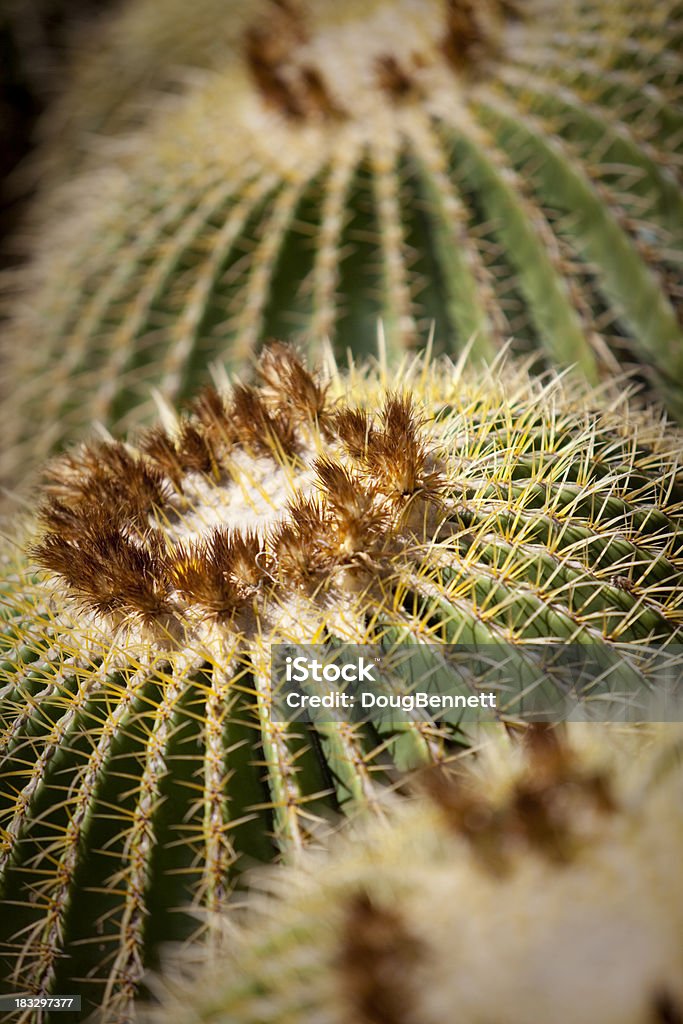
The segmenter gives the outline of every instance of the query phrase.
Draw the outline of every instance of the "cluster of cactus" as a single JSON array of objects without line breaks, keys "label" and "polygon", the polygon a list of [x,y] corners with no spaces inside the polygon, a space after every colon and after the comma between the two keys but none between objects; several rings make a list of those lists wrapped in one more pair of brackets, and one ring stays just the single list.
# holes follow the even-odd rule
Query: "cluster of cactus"
[{"label": "cluster of cactus", "polygon": [[[443,349],[489,360],[511,336],[518,351],[537,353],[538,365],[577,366],[592,381],[633,365],[674,415],[683,415],[680,256],[683,237],[681,67],[675,54],[683,33],[683,10],[678,0],[662,0],[653,11],[632,0],[573,0],[560,8],[543,0],[368,0],[340,5],[332,0],[207,0],[191,4],[135,0],[110,24],[108,36],[82,69],[58,110],[42,201],[36,206],[32,265],[24,272],[3,356],[8,384],[2,423],[4,477],[13,483],[44,455],[85,430],[92,420],[128,426],[151,413],[150,386],[172,400],[188,398],[206,379],[207,363],[217,357],[241,371],[246,356],[270,336],[293,338],[311,349],[327,334],[338,352],[368,353],[380,318],[396,351],[424,342],[432,326]],[[69,185],[56,185],[66,171],[54,157],[57,147],[71,157]]]},{"label": "cluster of cactus", "polygon": [[[680,774],[668,763],[641,789],[566,747],[545,729],[530,730],[530,768],[499,737],[493,749],[507,770],[479,788],[438,773],[479,735],[470,721],[412,712],[382,720],[278,721],[272,645],[371,645],[376,650],[473,645],[502,651],[523,667],[537,650],[576,644],[616,661],[647,688],[655,684],[660,657],[675,672],[683,662],[683,435],[658,413],[631,402],[603,378],[636,367],[640,384],[683,421],[681,99],[683,4],[664,0],[652,11],[622,0],[429,0],[127,0],[50,114],[34,169],[44,176],[27,237],[33,260],[15,274],[3,352],[0,475],[13,485],[99,419],[100,437],[58,454],[33,500],[39,510],[0,544],[0,992],[77,993],[104,1024],[128,1024],[168,941],[215,951],[231,894],[254,864],[295,859],[339,817],[369,815],[363,847],[281,870],[279,886],[313,890],[296,906],[288,896],[238,938],[227,975],[180,999],[182,1021],[422,1024],[449,1019],[563,1022],[568,1007],[589,1024],[671,1024],[682,1019],[680,902],[674,855],[681,839]],[[394,810],[386,789],[421,767],[434,800]],[[610,952],[608,973],[587,984],[578,1014],[572,971],[593,973],[596,935]],[[497,714],[510,730],[523,724],[515,695]],[[264,347],[253,380],[244,375],[254,352],[274,335],[297,340]],[[429,335],[440,358],[411,354]],[[524,940],[510,950],[510,931],[522,919]],[[311,373],[299,351],[314,353],[319,369]],[[65,1020],[41,1011],[21,1021]],[[369,362],[380,320],[380,357]],[[547,369],[574,366],[576,378]]]},{"label": "cluster of cactus", "polygon": [[166,1024],[347,1024],[440,1024],[449,1019],[465,1024],[505,1020],[506,1024],[675,1024],[683,1019],[683,881],[679,867],[683,836],[683,782],[680,732],[616,737],[600,727],[598,735],[574,733],[569,742],[546,730],[526,733],[527,756],[499,741],[485,745],[473,770],[426,776],[429,797],[388,810],[388,818],[337,844],[329,856],[308,856],[272,880],[270,900],[254,894],[246,927],[228,926],[225,943],[195,980],[182,982],[172,968],[162,1015],[153,1018]]},{"label": "cluster of cactus", "polygon": [[2,692],[0,730],[0,974],[11,989],[39,993],[82,992],[85,1007],[99,1007],[108,1022],[127,1020],[146,969],[157,965],[160,942],[189,940],[212,923],[244,868],[300,849],[332,815],[381,807],[380,788],[405,769],[448,760],[468,741],[467,727],[409,715],[391,728],[345,720],[290,725],[271,716],[270,646],[275,643],[485,644],[523,650],[540,641],[589,643],[635,665],[638,653],[656,646],[679,664],[683,629],[683,491],[678,430],[663,438],[658,418],[598,391],[582,395],[561,378],[532,379],[519,369],[479,376],[446,360],[407,360],[399,374],[382,363],[341,374],[330,359],[325,373],[311,374],[291,348],[274,344],[261,355],[259,385],[216,381],[180,416],[161,402],[161,423],[122,443],[109,439],[85,444],[57,458],[48,470],[40,512],[15,546],[3,542]]}]

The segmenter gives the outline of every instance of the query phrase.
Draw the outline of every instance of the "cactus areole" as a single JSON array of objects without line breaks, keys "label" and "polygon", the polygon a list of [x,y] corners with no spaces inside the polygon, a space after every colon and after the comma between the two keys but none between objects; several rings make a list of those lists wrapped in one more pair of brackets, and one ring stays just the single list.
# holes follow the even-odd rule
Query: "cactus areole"
[{"label": "cactus areole", "polygon": [[[92,420],[129,427],[153,415],[147,399],[151,383],[169,400],[189,399],[206,380],[206,365],[216,356],[235,369],[269,337],[292,337],[313,352],[321,337],[329,336],[338,354],[372,352],[379,318],[396,354],[425,341],[432,326],[443,350],[491,361],[511,337],[517,352],[537,354],[540,368],[577,366],[592,383],[630,366],[673,415],[683,416],[683,334],[680,321],[683,202],[679,176],[683,128],[678,102],[682,74],[674,53],[683,33],[680,4],[663,0],[652,10],[630,0],[552,3],[547,0],[306,0],[179,3],[138,0],[123,12],[64,100],[62,120],[54,116],[59,152],[80,153],[65,189],[47,184],[37,204],[32,267],[19,276],[26,286],[7,337],[9,396],[1,463],[12,480],[25,477],[26,465],[80,434]],[[195,70],[161,96],[181,64]]]},{"label": "cactus areole", "polygon": [[87,1007],[104,1006],[110,1021],[126,1021],[146,968],[155,965],[160,942],[186,939],[207,929],[243,869],[303,846],[330,815],[377,805],[378,786],[407,767],[444,760],[466,739],[465,732],[410,713],[393,729],[344,720],[291,725],[271,715],[270,649],[273,644],[494,644],[519,648],[539,640],[590,644],[629,655],[650,645],[674,651],[683,640],[681,435],[618,398],[574,393],[563,380],[533,381],[513,367],[480,380],[447,361],[414,360],[391,374],[383,364],[341,374],[331,360],[326,374],[311,374],[293,350],[275,343],[261,357],[257,384],[222,383],[201,393],[182,416],[161,404],[161,424],[125,442],[93,441],[60,457],[49,467],[37,524],[30,527],[31,558],[3,547],[0,857],[2,897],[0,954],[11,990],[50,993],[81,992]]}]

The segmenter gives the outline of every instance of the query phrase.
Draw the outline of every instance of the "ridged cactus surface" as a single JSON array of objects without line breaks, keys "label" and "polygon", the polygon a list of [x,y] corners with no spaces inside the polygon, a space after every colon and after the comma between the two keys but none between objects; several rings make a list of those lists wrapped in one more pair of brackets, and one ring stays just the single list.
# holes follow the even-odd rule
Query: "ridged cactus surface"
[{"label": "ridged cactus surface", "polygon": [[[473,359],[490,359],[511,336],[519,350],[538,353],[540,364],[577,365],[590,381],[632,365],[675,415],[682,416],[683,342],[680,319],[683,232],[681,78],[682,7],[673,0],[662,0],[652,9],[629,0],[573,0],[560,6],[543,0],[371,0],[339,4],[333,0],[175,3],[138,0],[123,12],[65,101],[52,149],[74,155],[75,179],[64,190],[46,185],[36,213],[35,255],[6,345],[9,384],[3,428],[6,471],[13,481],[37,455],[77,434],[93,420],[127,424],[151,411],[145,400],[151,383],[170,399],[190,396],[215,356],[236,367],[269,336],[295,338],[309,346],[328,333],[338,353],[372,351],[379,317],[397,350],[425,342],[433,323],[442,347],[458,353],[470,342]],[[182,77],[180,64],[196,69]]]},{"label": "ridged cactus surface", "polygon": [[305,846],[323,817],[378,806],[378,787],[406,768],[445,760],[467,740],[466,727],[448,729],[417,714],[390,728],[341,720],[309,726],[277,723],[271,713],[270,651],[272,643],[483,644],[522,650],[538,640],[583,643],[620,654],[626,666],[653,644],[678,660],[683,639],[683,491],[680,432],[604,394],[575,395],[561,380],[535,381],[511,366],[504,375],[472,376],[447,361],[408,361],[398,375],[383,367],[312,375],[291,349],[275,344],[261,356],[259,384],[206,389],[181,417],[162,404],[161,423],[127,442],[97,440],[59,457],[48,471],[38,523],[27,524],[31,556],[23,539],[3,546],[0,850],[1,861],[0,974],[15,991],[81,992],[88,1006],[104,1004],[106,1021],[128,1021],[129,1005],[162,941],[183,940],[209,926],[243,868]]},{"label": "ridged cactus surface", "polygon": [[168,1024],[302,1024],[439,1024],[450,1019],[465,1024],[504,1020],[508,1024],[672,1024],[683,1019],[683,883],[679,866],[683,849],[683,782],[680,735],[615,736],[602,727],[567,743],[537,731],[526,736],[529,749],[524,760],[507,743],[488,744],[475,771],[429,780],[433,799],[394,810],[387,821],[336,845],[328,856],[310,857],[272,880],[276,900],[252,899],[252,917],[246,928],[226,931],[225,949],[203,968],[196,984],[180,983],[169,968],[169,995],[158,1020]]}]

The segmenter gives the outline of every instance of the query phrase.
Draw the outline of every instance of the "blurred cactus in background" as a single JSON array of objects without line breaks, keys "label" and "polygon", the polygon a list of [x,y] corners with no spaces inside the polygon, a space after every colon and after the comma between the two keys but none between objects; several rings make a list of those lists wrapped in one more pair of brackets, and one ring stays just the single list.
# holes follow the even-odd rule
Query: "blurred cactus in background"
[{"label": "blurred cactus in background", "polygon": [[94,45],[45,128],[43,193],[34,218],[33,262],[22,276],[5,347],[4,474],[13,483],[43,454],[82,432],[91,420],[128,425],[150,415],[149,386],[175,401],[191,395],[215,357],[236,368],[269,336],[295,338],[310,349],[327,334],[338,353],[373,351],[380,317],[395,352],[424,343],[433,324],[441,348],[489,361],[511,336],[515,351],[538,354],[537,367],[576,365],[591,382],[633,366],[649,389],[675,416],[683,415],[680,260],[683,241],[681,69],[682,5],[664,0],[651,9],[630,0],[575,0],[560,6],[545,0],[370,0],[340,4],[329,0],[198,0],[194,4],[137,0],[112,19],[101,45]]},{"label": "blurred cactus in background", "polygon": [[669,1024],[683,1020],[683,883],[679,865],[683,848],[683,812],[680,731],[628,732],[573,728],[569,742],[548,731],[533,730],[525,735],[526,757],[508,741],[485,742],[477,757],[456,773],[425,778],[432,799],[392,808],[387,821],[337,841],[327,856],[309,856],[270,879],[276,899],[253,895],[246,928],[227,920],[224,948],[207,958],[195,982],[181,981],[188,964],[179,962],[167,970],[167,999],[155,1021],[165,1024],[438,1024],[452,1019],[464,1024],[504,1020],[507,1024]]}]

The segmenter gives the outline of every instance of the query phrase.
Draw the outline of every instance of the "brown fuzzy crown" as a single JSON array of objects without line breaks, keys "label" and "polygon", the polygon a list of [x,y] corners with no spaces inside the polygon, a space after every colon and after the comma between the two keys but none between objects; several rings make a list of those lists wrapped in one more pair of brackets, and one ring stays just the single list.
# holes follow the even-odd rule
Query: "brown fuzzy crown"
[{"label": "brown fuzzy crown", "polygon": [[[298,587],[317,589],[345,569],[358,570],[375,562],[386,564],[396,553],[397,536],[408,521],[420,522],[428,505],[436,501],[441,482],[420,429],[420,421],[409,396],[388,392],[376,422],[368,411],[345,404],[329,407],[325,387],[308,372],[292,349],[276,343],[267,350],[259,363],[260,386],[237,384],[227,398],[211,387],[202,392],[172,433],[160,426],[141,434],[136,446],[110,441],[83,446],[79,452],[58,458],[48,470],[48,497],[40,516],[48,531],[33,553],[41,566],[63,577],[74,597],[97,614],[139,617],[145,624],[182,618],[187,603],[222,622],[251,607],[258,594],[269,593],[272,598]],[[265,459],[294,479],[307,473],[307,486],[294,489],[279,517],[266,528],[218,525],[186,534],[181,523],[196,499],[190,494],[197,486],[227,495],[236,482],[236,458],[241,454],[261,464]]]}]

